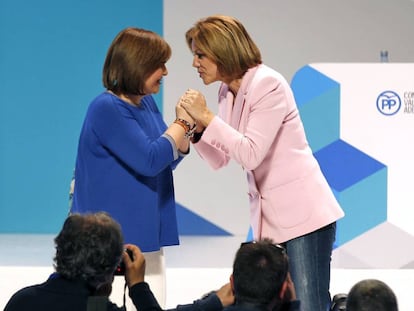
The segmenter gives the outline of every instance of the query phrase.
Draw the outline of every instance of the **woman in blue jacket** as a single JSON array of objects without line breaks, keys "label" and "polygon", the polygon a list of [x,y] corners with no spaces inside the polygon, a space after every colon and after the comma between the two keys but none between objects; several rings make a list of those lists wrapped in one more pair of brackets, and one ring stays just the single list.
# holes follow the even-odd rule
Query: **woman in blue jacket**
[{"label": "woman in blue jacket", "polygon": [[80,135],[75,170],[75,186],[71,211],[80,213],[106,211],[121,224],[126,243],[136,244],[151,258],[147,260],[149,266],[147,270],[161,277],[152,287],[160,286],[161,293],[159,297],[161,305],[165,299],[165,268],[162,247],[179,244],[176,216],[174,191],[172,171],[189,151],[189,139],[196,124],[180,105],[180,101],[200,100],[203,95],[189,89],[176,105],[176,119],[171,125],[167,126],[151,95],[159,91],[162,79],[168,73],[166,63],[171,55],[171,49],[167,42],[154,32],[136,28],[128,28],[123,30],[116,36],[108,50],[103,69],[103,84],[107,91],[98,95],[89,105]]}]

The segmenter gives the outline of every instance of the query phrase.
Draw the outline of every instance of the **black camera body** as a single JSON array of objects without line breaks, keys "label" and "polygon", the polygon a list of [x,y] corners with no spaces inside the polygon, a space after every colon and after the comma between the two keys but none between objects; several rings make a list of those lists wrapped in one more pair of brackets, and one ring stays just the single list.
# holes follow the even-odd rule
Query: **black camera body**
[{"label": "black camera body", "polygon": [[[117,267],[114,273],[114,275],[118,275],[120,276],[125,275],[125,264],[123,260],[122,259],[120,263]],[[131,250],[129,249],[124,250],[126,251],[132,261],[134,260],[133,258],[133,254]]]},{"label": "black camera body", "polygon": [[341,293],[339,294],[337,294],[333,297],[332,302],[330,309],[330,311],[344,311],[346,310],[346,306],[347,294]]}]

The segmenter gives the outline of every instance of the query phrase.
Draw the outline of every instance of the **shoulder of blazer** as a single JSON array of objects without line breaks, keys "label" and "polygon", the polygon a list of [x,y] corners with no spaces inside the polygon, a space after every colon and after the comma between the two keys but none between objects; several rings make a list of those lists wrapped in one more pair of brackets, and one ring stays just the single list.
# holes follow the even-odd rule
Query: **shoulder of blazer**
[{"label": "shoulder of blazer", "polygon": [[255,70],[245,74],[250,74],[245,78],[248,78],[244,84],[241,89],[245,96],[252,96],[254,97],[263,95],[263,93],[267,93],[273,91],[281,86],[285,85],[286,81],[278,72],[271,68],[262,64],[254,68]]}]

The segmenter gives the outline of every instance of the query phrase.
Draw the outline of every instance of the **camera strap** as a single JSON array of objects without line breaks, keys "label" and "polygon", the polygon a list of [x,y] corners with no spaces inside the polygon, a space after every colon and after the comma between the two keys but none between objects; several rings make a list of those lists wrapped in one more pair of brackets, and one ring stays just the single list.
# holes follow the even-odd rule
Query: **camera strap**
[{"label": "camera strap", "polygon": [[123,301],[123,310],[126,310],[126,295],[127,283],[125,282],[124,286]]}]

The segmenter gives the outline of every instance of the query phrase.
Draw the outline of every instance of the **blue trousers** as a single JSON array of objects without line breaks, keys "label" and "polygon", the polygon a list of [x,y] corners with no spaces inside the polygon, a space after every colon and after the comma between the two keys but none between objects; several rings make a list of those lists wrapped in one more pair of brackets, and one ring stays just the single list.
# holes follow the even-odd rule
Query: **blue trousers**
[{"label": "blue trousers", "polygon": [[329,291],[330,279],[330,267],[332,251],[336,233],[336,222],[300,237],[291,240],[284,243],[289,257],[289,266],[292,279],[294,283],[297,297],[301,302],[301,311],[324,311],[328,310],[331,302],[331,296]]}]

